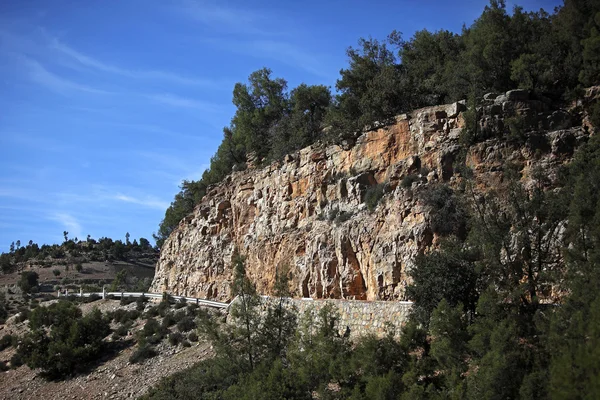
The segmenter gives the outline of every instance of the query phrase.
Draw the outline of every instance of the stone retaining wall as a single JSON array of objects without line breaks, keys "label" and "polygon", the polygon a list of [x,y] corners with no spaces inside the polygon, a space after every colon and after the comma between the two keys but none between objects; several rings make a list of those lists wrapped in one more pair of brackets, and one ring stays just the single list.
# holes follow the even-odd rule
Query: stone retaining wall
[{"label": "stone retaining wall", "polygon": [[[329,304],[339,316],[339,321],[338,326],[342,335],[349,330],[350,337],[355,338],[371,334],[381,337],[385,335],[391,328],[394,332],[395,336],[399,336],[401,328],[407,320],[413,302],[399,301],[368,301],[346,300],[331,299],[323,300],[301,299],[286,299],[286,304],[292,304],[297,308],[300,319],[307,312],[313,312],[315,316],[322,308]],[[268,301],[275,301],[274,298],[262,297]]]}]

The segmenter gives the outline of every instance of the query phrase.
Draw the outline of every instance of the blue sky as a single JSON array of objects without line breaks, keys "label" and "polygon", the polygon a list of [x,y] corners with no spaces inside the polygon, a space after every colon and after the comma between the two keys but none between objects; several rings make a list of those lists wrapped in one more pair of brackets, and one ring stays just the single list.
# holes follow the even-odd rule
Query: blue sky
[{"label": "blue sky", "polygon": [[[302,82],[334,86],[340,69],[346,66],[345,50],[361,37],[385,38],[395,28],[408,38],[418,29],[459,31],[465,22],[468,26],[481,12],[487,1],[466,0],[459,2],[437,1],[252,1],[142,0],[30,1],[0,0],[0,251],[6,251],[12,241],[47,243],[61,243],[64,229],[83,240],[88,235],[123,239],[127,231],[134,238],[151,237],[183,179],[198,179],[221,141],[222,127],[228,125],[235,110],[230,100],[234,82],[244,81],[251,72],[264,66],[271,68],[275,76],[287,79],[290,89]],[[518,3],[528,10],[553,9],[560,1],[525,0]]]}]

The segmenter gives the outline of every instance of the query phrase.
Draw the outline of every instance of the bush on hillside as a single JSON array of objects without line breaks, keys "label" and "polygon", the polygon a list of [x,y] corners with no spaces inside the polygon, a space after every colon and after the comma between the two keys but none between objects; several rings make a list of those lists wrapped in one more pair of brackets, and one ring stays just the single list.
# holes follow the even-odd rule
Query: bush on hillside
[{"label": "bush on hillside", "polygon": [[63,379],[83,369],[96,360],[103,350],[103,339],[110,331],[108,319],[97,309],[84,316],[79,308],[75,304],[65,301],[60,301],[47,307],[39,307],[31,313],[30,320],[31,332],[24,336],[18,350],[26,364],[33,369],[41,369],[43,376],[52,379]]},{"label": "bush on hillside", "polygon": [[146,360],[153,357],[157,355],[157,353],[155,349],[147,343],[140,343],[137,348],[132,354],[129,359],[129,362],[137,364],[142,363]]}]

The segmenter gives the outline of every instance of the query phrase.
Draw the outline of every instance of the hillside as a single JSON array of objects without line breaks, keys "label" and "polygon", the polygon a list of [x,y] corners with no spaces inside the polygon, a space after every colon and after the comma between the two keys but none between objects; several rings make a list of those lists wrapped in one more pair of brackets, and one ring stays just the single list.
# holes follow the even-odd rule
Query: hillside
[{"label": "hillside", "polygon": [[135,239],[129,242],[129,234],[125,242],[104,237],[97,240],[89,237],[85,240],[69,239],[65,231],[65,240],[62,244],[46,245],[39,245],[31,241],[22,247],[20,241],[11,244],[9,252],[0,254],[0,263],[3,273],[0,277],[0,285],[14,285],[18,283],[23,272],[34,272],[38,275],[38,279],[42,290],[53,291],[53,285],[100,285],[112,282],[121,271],[121,285],[126,283],[133,287],[138,285],[140,289],[147,288],[149,281],[154,276],[154,268],[159,253],[145,238]]},{"label": "hillside", "polygon": [[[17,366],[11,364],[16,351],[14,347],[0,348],[0,362],[11,365],[11,369],[0,373],[0,398],[25,399],[39,398],[50,399],[121,399],[136,398],[142,395],[162,378],[190,367],[200,360],[212,356],[211,345],[205,341],[189,343],[185,346],[178,344],[173,345],[165,339],[155,346],[157,355],[142,363],[131,362],[130,358],[137,348],[134,344],[144,325],[144,320],[140,318],[129,322],[122,338],[114,335],[106,337],[106,342],[116,345],[117,352],[105,350],[92,369],[65,380],[48,380],[41,378],[39,370],[31,369],[25,365]],[[135,302],[128,305],[121,304],[114,300],[98,301],[80,305],[83,314],[87,316],[93,309],[98,309],[105,315],[117,312],[135,312],[137,306]],[[12,317],[0,327],[0,336],[13,335],[23,337],[29,330],[29,322]],[[112,325],[116,331],[125,324],[120,324],[115,320]],[[40,307],[47,307],[57,301],[42,302]],[[150,302],[142,311],[147,311],[153,306]],[[179,309],[173,308],[174,313]]]}]

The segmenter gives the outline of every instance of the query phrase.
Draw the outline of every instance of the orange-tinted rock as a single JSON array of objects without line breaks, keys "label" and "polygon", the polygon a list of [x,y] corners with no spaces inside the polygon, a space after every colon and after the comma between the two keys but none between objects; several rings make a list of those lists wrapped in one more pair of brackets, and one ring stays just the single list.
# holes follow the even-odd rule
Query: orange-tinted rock
[{"label": "orange-tinted rock", "polygon": [[[460,128],[464,127],[464,104],[454,103],[421,109],[399,117],[394,125],[361,134],[353,146],[310,146],[286,157],[283,163],[232,173],[226,181],[211,188],[192,214],[184,219],[163,246],[151,290],[226,300],[232,299],[229,285],[232,275],[231,261],[235,248],[246,256],[246,270],[260,293],[269,294],[272,290],[277,269],[286,264],[293,274],[290,286],[295,296],[377,300],[405,299],[408,272],[416,255],[428,251],[439,242],[439,237],[432,231],[430,209],[418,200],[418,193],[439,182],[457,186],[463,178],[457,174],[456,162],[462,156],[473,170],[476,189],[503,184],[503,167],[508,163],[520,165],[525,180],[534,166],[538,165],[548,170],[549,176],[570,157],[572,151],[586,134],[580,126],[553,132],[531,132],[523,146],[510,145],[500,134],[464,149],[459,140]],[[366,192],[377,183],[386,183],[388,190],[371,213],[364,203]],[[507,114],[495,115],[500,111],[491,103],[483,109],[482,120],[497,128]],[[520,109],[540,106],[528,104],[523,95],[512,93],[518,98]],[[409,175],[413,176],[412,188],[400,183]],[[504,94],[502,106],[510,110],[517,103],[509,103]],[[551,114],[540,113],[541,120]]]}]

